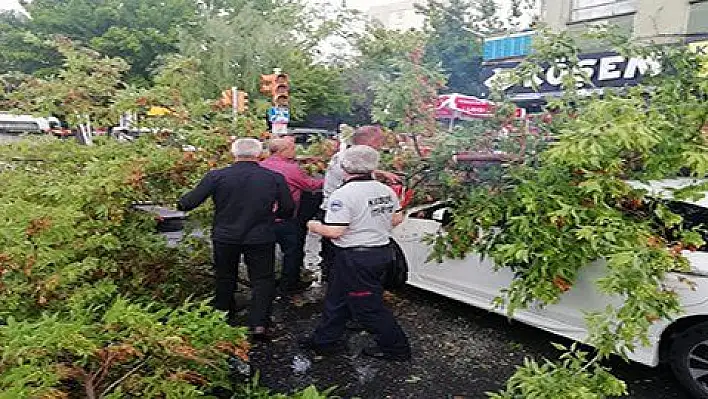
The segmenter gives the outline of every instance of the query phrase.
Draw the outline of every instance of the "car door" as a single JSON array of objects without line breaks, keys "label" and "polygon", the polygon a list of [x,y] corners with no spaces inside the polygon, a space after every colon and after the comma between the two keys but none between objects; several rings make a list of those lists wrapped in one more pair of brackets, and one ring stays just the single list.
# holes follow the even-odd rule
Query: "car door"
[{"label": "car door", "polygon": [[[421,239],[442,231],[446,221],[444,204],[436,204],[429,207],[412,211],[403,223],[394,230],[394,237],[400,244],[406,255],[409,267],[409,284],[485,309],[505,314],[505,308],[495,306],[494,299],[502,295],[502,290],[509,287],[514,278],[514,274],[510,268],[504,267],[497,269],[491,259],[485,258],[477,253],[470,253],[463,259],[445,259],[440,263],[434,260],[428,261],[431,248]],[[608,304],[619,300],[612,301],[595,290],[594,282],[601,272],[603,266],[600,261],[583,270],[580,277],[571,291],[564,295],[558,304],[542,307],[537,303],[532,303],[527,310],[517,310],[513,317],[527,323],[572,338],[583,339],[586,330],[583,311],[601,309]]]},{"label": "car door", "polygon": [[[622,304],[623,298],[616,296],[612,297],[602,292],[597,288],[596,281],[606,274],[606,262],[599,260],[580,269],[578,277],[570,290],[563,295],[558,303],[542,309],[534,309],[536,313],[552,321],[549,325],[555,332],[566,335],[576,336],[585,334],[586,326],[584,316],[586,312],[603,310],[608,306],[617,307]],[[678,201],[662,200],[661,203],[674,213],[681,216],[683,228],[687,230],[708,225],[708,209],[697,204]],[[680,294],[684,294],[690,291],[691,287],[676,280],[675,276],[669,276],[668,280],[663,283],[672,290]],[[702,251],[708,250],[708,246],[701,248],[695,254],[689,251],[685,254],[691,261],[701,255]],[[678,235],[666,237],[668,242],[678,239]],[[693,304],[695,301],[683,302],[684,306]],[[657,201],[653,200],[649,203]]]},{"label": "car door", "polygon": [[415,286],[435,292],[445,296],[487,309],[493,309],[493,299],[499,295],[502,288],[508,287],[513,278],[513,274],[506,268],[495,270],[492,260],[483,258],[479,253],[470,253],[463,259],[445,259],[440,263],[435,260],[428,260],[431,250],[431,246],[423,242],[424,237],[439,233],[444,225],[446,205],[442,204],[436,204],[426,209],[412,211],[406,219],[394,232],[394,237],[405,252],[409,267],[409,283]]}]

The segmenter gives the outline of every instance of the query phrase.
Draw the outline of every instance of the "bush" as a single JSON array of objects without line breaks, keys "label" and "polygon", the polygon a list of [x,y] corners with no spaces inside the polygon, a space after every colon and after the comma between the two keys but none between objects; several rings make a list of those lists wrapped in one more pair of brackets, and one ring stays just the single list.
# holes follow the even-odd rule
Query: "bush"
[{"label": "bush", "polygon": [[243,329],[226,325],[223,313],[213,311],[207,303],[211,285],[198,270],[210,263],[206,246],[167,248],[165,238],[156,233],[156,222],[152,216],[130,210],[136,200],[172,205],[186,184],[194,183],[208,167],[213,152],[184,153],[180,148],[165,145],[158,136],[127,144],[100,140],[92,147],[56,140],[36,140],[0,147],[0,171],[4,185],[0,197],[0,321],[0,345],[3,349],[0,364],[0,398],[135,397],[187,398],[208,395],[232,395],[235,388],[230,377],[229,360],[248,361],[248,346]]}]

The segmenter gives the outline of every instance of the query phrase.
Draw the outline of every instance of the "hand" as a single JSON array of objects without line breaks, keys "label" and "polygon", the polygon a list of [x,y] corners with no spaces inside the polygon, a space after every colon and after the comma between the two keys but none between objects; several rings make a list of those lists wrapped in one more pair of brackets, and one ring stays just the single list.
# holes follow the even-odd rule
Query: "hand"
[{"label": "hand", "polygon": [[390,184],[394,184],[401,183],[401,178],[397,175],[394,173],[385,171],[377,170],[373,172],[373,175],[376,180],[381,179],[385,181],[385,183]]},{"label": "hand", "polygon": [[317,229],[323,224],[319,221],[315,220],[311,220],[307,222],[307,225],[308,231],[315,233],[317,232]]}]

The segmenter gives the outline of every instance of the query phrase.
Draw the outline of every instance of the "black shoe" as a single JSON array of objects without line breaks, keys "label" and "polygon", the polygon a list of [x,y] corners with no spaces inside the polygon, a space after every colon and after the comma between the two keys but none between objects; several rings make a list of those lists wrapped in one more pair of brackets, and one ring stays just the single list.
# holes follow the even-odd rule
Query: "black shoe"
[{"label": "black shoe", "polygon": [[296,294],[301,293],[308,289],[311,285],[311,282],[298,281],[298,282],[294,284],[290,284],[286,285],[281,288],[281,292],[287,296]]},{"label": "black shoe", "polygon": [[399,353],[389,353],[381,351],[378,347],[365,347],[362,351],[363,355],[371,357],[382,360],[400,362],[405,362],[411,360],[411,352]]},{"label": "black shoe", "polygon": [[238,327],[242,324],[237,315],[230,313],[229,313],[226,319],[227,324],[232,327]]},{"label": "black shoe", "polygon": [[312,337],[305,337],[298,340],[299,347],[305,350],[310,350],[321,356],[334,355],[346,352],[346,348],[342,344],[338,344],[318,345]]},{"label": "black shoe", "polygon": [[253,327],[249,329],[249,336],[253,341],[266,342],[270,341],[272,339],[272,335],[268,328],[258,326],[260,327]]}]

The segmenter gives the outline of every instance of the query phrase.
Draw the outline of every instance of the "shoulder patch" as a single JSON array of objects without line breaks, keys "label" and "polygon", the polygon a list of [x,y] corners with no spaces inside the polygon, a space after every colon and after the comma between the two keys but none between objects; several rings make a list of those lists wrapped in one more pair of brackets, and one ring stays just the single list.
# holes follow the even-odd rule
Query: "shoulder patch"
[{"label": "shoulder patch", "polygon": [[344,205],[342,201],[337,199],[333,199],[330,203],[329,206],[329,210],[336,212],[342,209],[343,209]]}]

